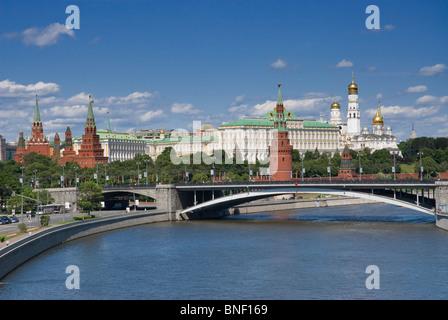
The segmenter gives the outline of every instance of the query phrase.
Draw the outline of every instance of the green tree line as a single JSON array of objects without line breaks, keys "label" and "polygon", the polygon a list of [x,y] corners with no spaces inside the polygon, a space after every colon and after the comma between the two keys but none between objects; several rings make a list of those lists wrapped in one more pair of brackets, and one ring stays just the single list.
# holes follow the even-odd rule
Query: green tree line
[{"label": "green tree line", "polygon": [[[212,181],[211,169],[213,169],[217,180],[220,176],[223,181],[248,181],[251,170],[252,177],[261,176],[263,169],[269,167],[269,163],[249,163],[232,156],[227,155],[224,151],[218,152],[211,156],[204,154],[193,154],[188,157],[177,158],[174,164],[171,158],[171,148],[167,148],[154,160],[148,155],[137,155],[131,160],[111,162],[105,165],[100,164],[92,168],[82,168],[76,163],[66,163],[63,167],[49,157],[32,153],[25,155],[23,163],[17,163],[12,160],[5,162],[0,162],[0,205],[3,209],[7,203],[15,206],[21,197],[12,197],[13,193],[22,194],[30,198],[37,198],[37,192],[33,192],[34,189],[40,190],[45,188],[70,187],[77,186],[82,183],[91,182],[101,185],[160,183],[199,183]],[[437,177],[438,173],[448,171],[448,138],[430,138],[422,137],[399,143],[399,147],[402,153],[403,157],[395,156],[396,173],[418,173],[420,169],[420,162],[423,167],[425,175],[429,177]],[[307,151],[301,154],[296,150],[293,150],[293,177],[301,177],[302,163],[305,170],[304,177],[327,177],[331,174],[326,169],[330,166],[332,177],[337,176],[339,171],[342,150],[338,151],[331,155],[327,152]],[[354,168],[359,174],[359,164],[363,169],[363,174],[391,174],[394,161],[394,156],[386,149],[371,152],[368,148],[359,152],[350,149]],[[44,191],[39,191],[39,199],[44,204],[51,200]],[[35,206],[36,202],[25,200],[24,204],[28,207]],[[186,172],[189,178],[185,181]]]}]

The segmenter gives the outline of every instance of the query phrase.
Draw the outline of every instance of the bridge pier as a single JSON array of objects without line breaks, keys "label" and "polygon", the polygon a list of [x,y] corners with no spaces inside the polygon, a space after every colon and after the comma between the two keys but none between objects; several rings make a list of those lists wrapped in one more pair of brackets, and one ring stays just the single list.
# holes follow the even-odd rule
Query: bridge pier
[{"label": "bridge pier", "polygon": [[435,181],[436,189],[435,187],[436,219],[436,226],[448,231],[448,212],[445,211],[448,205],[448,181]]}]

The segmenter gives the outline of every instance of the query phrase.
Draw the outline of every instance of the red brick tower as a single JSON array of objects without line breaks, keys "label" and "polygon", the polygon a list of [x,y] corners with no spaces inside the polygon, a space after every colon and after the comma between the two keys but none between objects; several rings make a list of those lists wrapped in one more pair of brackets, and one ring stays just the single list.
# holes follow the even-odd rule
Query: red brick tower
[{"label": "red brick tower", "polygon": [[64,150],[61,157],[58,162],[61,166],[61,164],[65,164],[67,162],[71,162],[75,161],[76,153],[73,148],[72,135],[71,131],[69,126],[68,125],[65,134],[65,141]]},{"label": "red brick tower", "polygon": [[350,179],[350,180],[357,176],[356,172],[353,165],[352,156],[348,147],[348,145],[346,145],[342,154],[342,158],[339,172],[338,177],[345,179]]},{"label": "red brick tower", "polygon": [[36,152],[36,153],[44,155],[50,157],[50,144],[48,140],[44,137],[43,127],[40,115],[38,104],[37,95],[36,96],[36,102],[33,122],[32,125],[31,137],[26,144],[26,153]]},{"label": "red brick tower", "polygon": [[60,157],[61,156],[60,147],[60,138],[58,134],[58,132],[56,132],[55,135],[53,142],[53,151],[52,158],[57,161]]},{"label": "red brick tower", "polygon": [[288,134],[286,127],[286,122],[280,88],[282,84],[278,84],[279,90],[277,104],[274,113],[274,128],[273,139],[269,147],[270,157],[270,171],[271,181],[286,181],[291,180],[292,174],[292,154],[293,148],[289,141]]},{"label": "red brick tower", "polygon": [[82,141],[81,146],[75,161],[78,162],[81,167],[94,167],[96,163],[108,163],[108,157],[104,157],[104,152],[102,148],[100,143],[99,136],[96,132],[96,125],[95,123],[92,105],[93,101],[90,94],[89,97],[89,103],[87,116],[85,128],[85,133],[82,137]]},{"label": "red brick tower", "polygon": [[14,160],[21,163],[23,162],[23,158],[26,153],[25,138],[24,140],[22,128],[19,134],[18,145],[16,151]]}]

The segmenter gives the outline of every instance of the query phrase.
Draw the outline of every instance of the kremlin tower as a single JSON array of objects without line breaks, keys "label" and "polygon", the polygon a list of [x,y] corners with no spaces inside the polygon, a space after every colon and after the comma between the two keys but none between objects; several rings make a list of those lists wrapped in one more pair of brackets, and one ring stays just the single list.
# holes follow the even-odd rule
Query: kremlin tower
[{"label": "kremlin tower", "polygon": [[18,144],[18,148],[16,152],[15,161],[18,162],[23,162],[23,157],[27,154],[33,152],[50,157],[50,143],[44,135],[43,129],[43,125],[41,120],[39,111],[37,95],[36,96],[36,101],[34,115],[32,125],[31,136],[29,140],[25,142],[22,131],[20,132]]},{"label": "kremlin tower", "polygon": [[71,131],[69,126],[68,125],[65,134],[65,140],[64,151],[62,152],[62,156],[59,160],[58,158],[58,163],[59,165],[64,164],[67,162],[73,162],[75,158],[76,154],[76,153],[73,148],[72,135]]},{"label": "kremlin tower", "polygon": [[277,104],[273,114],[274,122],[274,132],[272,142],[269,147],[270,159],[270,171],[271,181],[286,181],[291,180],[292,174],[292,154],[293,148],[289,141],[288,134],[286,127],[286,120],[284,112],[284,108],[280,89],[281,85],[279,84],[279,88]]},{"label": "kremlin tower", "polygon": [[93,111],[92,105],[93,101],[90,94],[89,96],[89,101],[87,117],[85,127],[85,133],[82,137],[82,143],[78,155],[73,159],[82,167],[94,167],[96,163],[108,163],[108,157],[104,157],[104,152],[101,145],[99,136],[96,131],[96,126]]}]

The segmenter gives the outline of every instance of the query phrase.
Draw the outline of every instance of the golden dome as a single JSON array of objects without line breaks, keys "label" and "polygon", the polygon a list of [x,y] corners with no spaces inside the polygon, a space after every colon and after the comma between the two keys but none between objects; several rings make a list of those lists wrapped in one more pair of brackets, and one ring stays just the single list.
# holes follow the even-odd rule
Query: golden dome
[{"label": "golden dome", "polygon": [[349,94],[357,94],[358,92],[358,87],[354,82],[354,77],[352,72],[352,81],[349,85],[348,88]]},{"label": "golden dome", "polygon": [[164,134],[165,133],[163,127],[160,131],[160,134]]},{"label": "golden dome", "polygon": [[377,112],[372,121],[373,125],[382,125],[384,124],[384,120],[382,115],[381,112],[380,106],[379,104],[377,111]]},{"label": "golden dome", "polygon": [[331,109],[340,109],[340,105],[335,99],[335,102],[331,105]]}]

